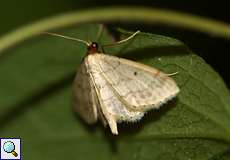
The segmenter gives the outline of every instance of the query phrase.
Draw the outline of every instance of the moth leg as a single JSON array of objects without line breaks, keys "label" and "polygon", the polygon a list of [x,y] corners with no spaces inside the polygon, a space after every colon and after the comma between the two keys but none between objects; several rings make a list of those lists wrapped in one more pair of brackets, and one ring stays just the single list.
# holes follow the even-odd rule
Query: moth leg
[{"label": "moth leg", "polygon": [[108,117],[108,123],[112,133],[116,135],[118,135],[117,124],[116,120],[115,119],[110,117],[109,119]]},{"label": "moth leg", "polygon": [[172,73],[164,74],[167,76],[173,76],[179,73],[177,70],[176,72]]},{"label": "moth leg", "polygon": [[99,105],[97,109],[98,111],[99,118],[102,122],[104,127],[106,127],[108,123]]}]

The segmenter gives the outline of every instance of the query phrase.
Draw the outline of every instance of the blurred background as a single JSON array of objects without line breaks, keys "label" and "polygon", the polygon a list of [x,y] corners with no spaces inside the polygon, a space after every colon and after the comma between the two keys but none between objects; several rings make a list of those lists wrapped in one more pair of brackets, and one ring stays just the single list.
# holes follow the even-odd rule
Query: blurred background
[{"label": "blurred background", "polygon": [[[124,1],[120,0],[113,1],[103,0],[58,0],[54,1],[48,0],[22,0],[18,1],[1,1],[0,10],[0,17],[1,21],[0,30],[0,35],[4,34],[15,29],[16,28],[29,23],[39,20],[48,16],[52,16],[60,13],[75,10],[85,10],[94,7],[111,6],[120,5],[149,6],[185,12],[192,14],[198,15],[217,20],[226,22],[230,22],[229,13],[229,6],[227,1],[203,1],[185,0],[187,1],[177,0],[172,1],[170,0],[141,0],[128,0]],[[189,46],[191,50],[198,54],[208,62],[223,78],[228,86],[230,86],[230,78],[228,69],[230,68],[230,64],[228,61],[227,55],[230,50],[230,41],[222,38],[215,37],[205,34],[184,29],[157,25],[150,26],[140,26],[140,30],[173,37],[180,39],[184,42]],[[126,27],[130,28],[130,25]]]}]

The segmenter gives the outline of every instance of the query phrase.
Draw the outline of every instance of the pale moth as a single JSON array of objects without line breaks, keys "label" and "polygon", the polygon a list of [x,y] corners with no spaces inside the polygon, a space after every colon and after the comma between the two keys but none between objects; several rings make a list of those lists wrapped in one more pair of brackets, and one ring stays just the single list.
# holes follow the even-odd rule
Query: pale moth
[{"label": "pale moth", "polygon": [[[67,39],[79,41],[87,45],[88,49],[87,53],[78,69],[73,85],[74,99],[74,107],[76,111],[87,123],[91,124],[96,123],[99,118],[105,126],[109,125],[112,133],[116,135],[118,134],[117,123],[124,121],[134,122],[140,120],[146,112],[152,109],[158,109],[163,104],[177,95],[180,90],[175,81],[169,76],[173,74],[166,74],[155,68],[133,61],[104,54],[99,51],[99,45],[95,42],[89,42],[79,39],[60,35],[53,33],[46,33],[52,35],[62,37]],[[116,43],[122,43],[134,37],[139,31],[138,31],[129,37]]]}]

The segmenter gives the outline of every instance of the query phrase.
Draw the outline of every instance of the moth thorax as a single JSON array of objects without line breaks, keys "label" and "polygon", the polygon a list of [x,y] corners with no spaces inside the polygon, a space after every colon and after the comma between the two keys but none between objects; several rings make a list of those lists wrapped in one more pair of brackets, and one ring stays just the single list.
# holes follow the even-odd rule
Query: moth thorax
[{"label": "moth thorax", "polygon": [[98,48],[98,43],[96,42],[90,42],[92,43],[88,46],[87,50],[87,54],[94,54],[100,52],[98,50],[99,46]]}]

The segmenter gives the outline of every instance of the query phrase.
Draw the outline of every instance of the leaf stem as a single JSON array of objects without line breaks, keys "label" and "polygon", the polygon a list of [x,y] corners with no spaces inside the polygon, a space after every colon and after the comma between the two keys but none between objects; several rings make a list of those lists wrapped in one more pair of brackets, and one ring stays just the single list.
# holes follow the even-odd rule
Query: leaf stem
[{"label": "leaf stem", "polygon": [[54,29],[68,26],[73,25],[78,25],[83,23],[102,22],[120,21],[121,22],[140,22],[150,24],[158,23],[162,24],[175,26],[178,27],[182,27],[194,30],[199,31],[218,36],[224,37],[230,39],[230,25],[228,24],[188,14],[172,11],[153,8],[127,7],[110,7],[108,8],[101,8],[93,9],[86,11],[79,11],[67,13],[54,17],[45,19],[23,27],[9,33],[4,36],[0,39],[0,55],[3,54],[3,51],[8,48],[24,40],[40,33],[41,32]]}]

